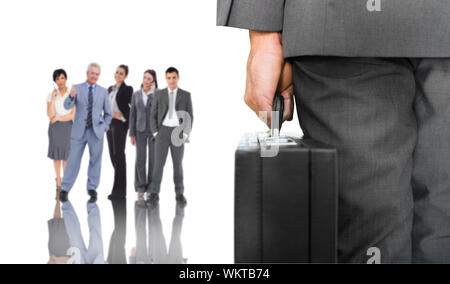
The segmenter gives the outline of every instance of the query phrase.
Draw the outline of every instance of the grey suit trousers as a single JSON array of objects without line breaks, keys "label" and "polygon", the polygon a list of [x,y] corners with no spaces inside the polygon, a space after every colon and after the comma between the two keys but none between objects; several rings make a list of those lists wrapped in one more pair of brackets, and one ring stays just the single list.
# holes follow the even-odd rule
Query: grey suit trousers
[{"label": "grey suit trousers", "polygon": [[[176,128],[162,126],[159,131],[156,137],[155,143],[155,161],[151,185],[151,192],[158,194],[160,193],[160,186],[162,181],[164,168],[168,154],[170,148],[172,158],[174,175],[174,181],[176,194],[184,194],[183,170],[182,165],[183,158],[184,154],[184,144],[178,147],[173,144],[171,139],[172,133]],[[181,132],[180,139],[182,139],[183,135]]]},{"label": "grey suit trousers", "polygon": [[450,63],[450,59],[399,59],[324,57],[298,57],[293,59],[294,86],[300,123],[305,136],[334,146],[338,149],[339,163],[339,237],[338,254],[340,262],[366,263],[372,256],[367,253],[370,248],[380,249],[382,263],[411,263],[450,262]]},{"label": "grey suit trousers", "polygon": [[135,176],[135,186],[136,192],[142,193],[150,191],[150,187],[152,180],[152,176],[154,167],[155,155],[155,141],[153,141],[153,135],[149,132],[139,132],[137,131],[135,136],[136,140],[136,153]]}]

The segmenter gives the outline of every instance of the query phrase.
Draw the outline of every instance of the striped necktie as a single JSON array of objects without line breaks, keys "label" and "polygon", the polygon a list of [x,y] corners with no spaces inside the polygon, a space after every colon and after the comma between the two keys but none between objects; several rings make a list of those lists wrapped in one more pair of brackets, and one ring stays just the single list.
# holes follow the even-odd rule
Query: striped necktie
[{"label": "striped necktie", "polygon": [[91,128],[93,124],[92,122],[92,118],[93,100],[93,87],[91,86],[89,86],[88,101],[88,110],[87,123],[86,127],[89,128]]}]

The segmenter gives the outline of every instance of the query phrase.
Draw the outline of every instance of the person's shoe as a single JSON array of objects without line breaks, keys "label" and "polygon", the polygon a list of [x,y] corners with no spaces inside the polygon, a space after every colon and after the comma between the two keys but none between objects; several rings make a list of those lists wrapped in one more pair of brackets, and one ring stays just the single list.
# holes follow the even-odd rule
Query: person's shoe
[{"label": "person's shoe", "polygon": [[177,204],[178,204],[183,208],[187,206],[187,201],[184,195],[182,194],[177,194],[176,197]]},{"label": "person's shoe", "polygon": [[148,203],[153,207],[157,206],[159,201],[159,194],[153,193],[151,193],[149,198],[148,199]]},{"label": "person's shoe", "polygon": [[59,197],[60,201],[63,202],[63,203],[68,201],[68,192],[65,191],[61,191]]},{"label": "person's shoe", "polygon": [[108,199],[111,201],[120,201],[126,199],[126,196],[123,196],[112,193],[112,195],[111,193],[108,197]]},{"label": "person's shoe", "polygon": [[94,203],[97,202],[97,192],[94,190],[90,190],[89,189],[88,194],[90,197],[91,198],[87,201],[90,203]]}]

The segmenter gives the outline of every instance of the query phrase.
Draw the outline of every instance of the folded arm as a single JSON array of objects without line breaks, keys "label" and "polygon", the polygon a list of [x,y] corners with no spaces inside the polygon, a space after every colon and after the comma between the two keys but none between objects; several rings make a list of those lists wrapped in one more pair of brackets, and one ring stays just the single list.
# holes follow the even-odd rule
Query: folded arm
[{"label": "folded arm", "polygon": [[71,113],[63,116],[57,117],[57,121],[64,122],[71,121],[73,120],[75,115],[76,107],[73,107]]}]

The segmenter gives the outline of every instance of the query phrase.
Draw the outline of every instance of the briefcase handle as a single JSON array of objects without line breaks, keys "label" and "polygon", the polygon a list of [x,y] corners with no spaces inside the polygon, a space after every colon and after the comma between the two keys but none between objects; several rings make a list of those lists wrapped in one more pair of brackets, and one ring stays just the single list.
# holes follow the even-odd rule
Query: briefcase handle
[{"label": "briefcase handle", "polygon": [[273,119],[272,120],[270,134],[272,136],[278,136],[281,130],[282,124],[283,124],[284,104],[284,100],[283,96],[279,93],[276,93],[274,97],[273,106],[272,108],[273,112],[278,112],[278,121]]}]

